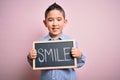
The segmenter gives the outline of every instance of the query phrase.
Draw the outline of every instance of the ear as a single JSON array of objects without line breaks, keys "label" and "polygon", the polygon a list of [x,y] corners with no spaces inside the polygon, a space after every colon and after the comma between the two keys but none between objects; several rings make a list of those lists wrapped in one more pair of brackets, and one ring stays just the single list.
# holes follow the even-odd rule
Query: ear
[{"label": "ear", "polygon": [[66,18],[64,21],[64,26],[67,24],[68,20]]},{"label": "ear", "polygon": [[45,20],[43,20],[43,22],[45,26],[46,28],[47,26],[47,24]]},{"label": "ear", "polygon": [[64,22],[66,25],[68,21],[66,18]]}]

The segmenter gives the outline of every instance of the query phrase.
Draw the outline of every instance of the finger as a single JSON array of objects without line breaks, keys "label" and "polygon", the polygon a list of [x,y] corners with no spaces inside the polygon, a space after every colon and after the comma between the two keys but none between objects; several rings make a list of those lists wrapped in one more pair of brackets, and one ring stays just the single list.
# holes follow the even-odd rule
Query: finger
[{"label": "finger", "polygon": [[36,58],[38,56],[36,54],[32,54],[31,57],[32,58]]},{"label": "finger", "polygon": [[36,54],[38,52],[35,50],[31,50],[30,53],[32,54]]},{"label": "finger", "polygon": [[75,52],[70,53],[73,55],[75,55]]},{"label": "finger", "polygon": [[74,50],[77,48],[73,47],[71,48]]},{"label": "finger", "polygon": [[30,57],[37,55],[36,54],[32,52],[28,55],[30,55]]},{"label": "finger", "polygon": [[76,54],[78,52],[75,50],[71,50],[71,54]]},{"label": "finger", "polygon": [[31,49],[33,50],[31,51],[36,53],[36,50],[35,49]]},{"label": "finger", "polygon": [[76,55],[72,55],[72,57],[76,58],[77,56]]},{"label": "finger", "polygon": [[36,58],[36,55],[32,55],[32,58]]}]

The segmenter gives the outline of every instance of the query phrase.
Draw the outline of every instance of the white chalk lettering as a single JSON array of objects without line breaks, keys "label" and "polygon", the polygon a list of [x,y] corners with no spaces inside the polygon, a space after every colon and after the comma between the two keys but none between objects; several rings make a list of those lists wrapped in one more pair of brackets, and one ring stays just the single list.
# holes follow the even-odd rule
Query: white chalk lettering
[{"label": "white chalk lettering", "polygon": [[50,56],[52,60],[53,61],[54,61],[53,54],[53,50],[51,48],[48,52],[47,49],[44,49],[45,58],[45,62],[47,62],[47,54],[49,57],[50,53],[52,55]]},{"label": "white chalk lettering", "polygon": [[39,62],[44,62],[44,56],[43,52],[44,52],[42,48],[38,49],[38,55],[40,55],[39,59],[38,57]]},{"label": "white chalk lettering", "polygon": [[69,61],[72,59],[69,57],[70,53],[69,50],[70,52],[70,47],[64,47],[62,50],[64,51],[59,51],[59,49],[57,48],[43,49],[42,48],[38,49],[38,52],[37,50],[38,54],[39,57],[38,58],[39,62],[48,62],[50,60],[53,62],[60,62],[65,61]]},{"label": "white chalk lettering", "polygon": [[64,50],[64,55],[65,61],[70,61],[72,59],[68,58],[67,59],[67,55],[71,55],[69,54],[71,53],[66,51],[71,49],[69,48],[71,47],[67,47],[63,48]]},{"label": "white chalk lettering", "polygon": [[56,53],[57,55],[57,60],[58,62],[65,61],[64,58],[63,56],[63,59],[60,59],[59,55],[62,53],[58,53],[58,49]]}]

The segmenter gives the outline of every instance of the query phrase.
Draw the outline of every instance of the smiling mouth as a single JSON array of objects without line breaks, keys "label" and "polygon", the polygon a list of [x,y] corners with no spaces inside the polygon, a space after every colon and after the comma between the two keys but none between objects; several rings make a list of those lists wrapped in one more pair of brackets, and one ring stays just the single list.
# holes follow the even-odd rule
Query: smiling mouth
[{"label": "smiling mouth", "polygon": [[53,31],[55,31],[59,30],[59,28],[52,28]]}]

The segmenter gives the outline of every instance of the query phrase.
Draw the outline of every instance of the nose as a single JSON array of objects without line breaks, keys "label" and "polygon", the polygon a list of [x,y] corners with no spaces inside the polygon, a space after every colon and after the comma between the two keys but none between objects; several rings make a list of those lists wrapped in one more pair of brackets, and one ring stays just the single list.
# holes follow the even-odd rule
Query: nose
[{"label": "nose", "polygon": [[53,26],[59,25],[58,24],[56,20],[55,19],[53,22]]}]

